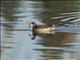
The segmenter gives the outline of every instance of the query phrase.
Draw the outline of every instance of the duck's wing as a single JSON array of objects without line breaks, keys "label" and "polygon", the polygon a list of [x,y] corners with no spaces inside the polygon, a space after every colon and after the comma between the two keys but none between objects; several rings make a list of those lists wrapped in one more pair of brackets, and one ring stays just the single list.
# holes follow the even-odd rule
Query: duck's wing
[{"label": "duck's wing", "polygon": [[48,26],[46,25],[37,25],[37,28],[46,28]]}]

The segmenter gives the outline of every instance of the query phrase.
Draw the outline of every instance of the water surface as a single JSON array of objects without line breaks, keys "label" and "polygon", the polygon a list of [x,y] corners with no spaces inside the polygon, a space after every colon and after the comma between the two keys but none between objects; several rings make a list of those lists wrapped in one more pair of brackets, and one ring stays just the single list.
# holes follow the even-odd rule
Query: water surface
[{"label": "water surface", "polygon": [[[79,7],[80,3],[79,1],[2,1],[1,6],[1,17],[0,15],[1,21],[1,44],[2,56],[1,54],[2,60],[77,60],[77,59],[79,60],[79,58],[77,58],[78,53],[79,54],[80,30],[80,5]],[[37,36],[35,40],[31,40],[29,34],[31,34],[31,30],[28,29],[29,25],[31,22],[35,22],[40,25],[45,25],[52,26],[54,24],[56,25],[56,29],[55,34],[50,35],[46,34],[38,35]]]}]

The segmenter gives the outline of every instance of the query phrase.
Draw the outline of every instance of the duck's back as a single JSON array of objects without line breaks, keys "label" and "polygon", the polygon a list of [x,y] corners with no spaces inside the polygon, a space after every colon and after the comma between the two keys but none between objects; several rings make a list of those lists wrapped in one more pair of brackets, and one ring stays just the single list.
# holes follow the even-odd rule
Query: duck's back
[{"label": "duck's back", "polygon": [[48,33],[48,34],[53,32],[53,28],[52,27],[48,27],[46,28],[40,28],[36,29],[38,33]]}]

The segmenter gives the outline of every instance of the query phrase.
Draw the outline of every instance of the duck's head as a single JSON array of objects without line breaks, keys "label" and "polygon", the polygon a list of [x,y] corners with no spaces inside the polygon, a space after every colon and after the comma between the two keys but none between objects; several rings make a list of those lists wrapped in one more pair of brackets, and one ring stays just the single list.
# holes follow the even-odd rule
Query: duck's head
[{"label": "duck's head", "polygon": [[29,28],[33,28],[37,25],[36,24],[35,22],[31,22],[29,26]]},{"label": "duck's head", "polygon": [[31,22],[30,26],[33,27],[37,26],[36,25],[36,23],[35,22]]}]

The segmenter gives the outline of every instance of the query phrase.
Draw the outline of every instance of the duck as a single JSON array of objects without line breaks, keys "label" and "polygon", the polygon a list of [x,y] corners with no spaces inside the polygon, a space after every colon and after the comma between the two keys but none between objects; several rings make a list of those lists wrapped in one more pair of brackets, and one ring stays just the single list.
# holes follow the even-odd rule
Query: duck
[{"label": "duck", "polygon": [[55,30],[55,25],[54,24],[51,26],[50,27],[42,26],[37,25],[35,22],[31,22],[30,27],[31,25],[32,31],[33,32],[40,33],[44,34],[42,33],[47,34],[53,34]]},{"label": "duck", "polygon": [[32,34],[29,34],[30,37],[33,41],[35,39],[38,34],[54,34],[55,32],[55,25],[53,24],[52,26],[48,27],[41,25],[43,26],[38,25],[34,22],[31,22],[29,28],[31,27],[32,31]]}]

